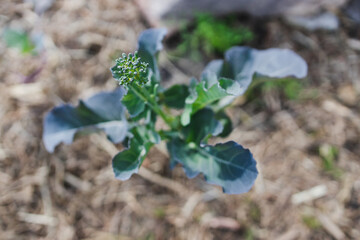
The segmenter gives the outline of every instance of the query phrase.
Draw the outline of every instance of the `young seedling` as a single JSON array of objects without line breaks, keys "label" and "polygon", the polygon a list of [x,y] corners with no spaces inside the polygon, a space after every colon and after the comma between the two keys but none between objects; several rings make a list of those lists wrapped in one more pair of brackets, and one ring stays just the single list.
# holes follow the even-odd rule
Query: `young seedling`
[{"label": "young seedling", "polygon": [[[248,192],[253,185],[258,174],[255,161],[250,151],[233,141],[212,145],[208,144],[208,139],[213,136],[226,137],[232,130],[230,119],[223,110],[237,97],[245,93],[253,78],[259,75],[271,78],[282,78],[290,76],[301,78],[305,77],[307,72],[307,66],[304,60],[292,51],[279,49],[257,50],[246,47],[233,47],[226,52],[224,60],[215,60],[209,63],[202,74],[200,80],[193,78],[188,85],[174,85],[167,89],[161,86],[160,76],[156,56],[162,48],[161,42],[166,33],[166,29],[150,29],[143,32],[139,38],[138,49],[134,54],[125,54],[117,60],[111,70],[113,76],[120,86],[114,92],[102,92],[86,100],[80,102],[78,106],[64,105],[56,107],[47,114],[44,121],[43,141],[47,150],[53,152],[56,146],[62,142],[70,145],[76,134],[100,129],[105,132],[110,141],[117,143],[122,142],[125,148],[114,157],[112,163],[115,177],[121,180],[128,180],[132,174],[137,173],[150,148],[161,141],[166,141],[172,167],[178,164],[182,165],[188,177],[193,178],[202,172],[207,182],[221,186],[225,193],[234,194]],[[167,127],[158,129],[154,126],[159,117]],[[170,109],[177,109],[180,114],[176,115]]]}]

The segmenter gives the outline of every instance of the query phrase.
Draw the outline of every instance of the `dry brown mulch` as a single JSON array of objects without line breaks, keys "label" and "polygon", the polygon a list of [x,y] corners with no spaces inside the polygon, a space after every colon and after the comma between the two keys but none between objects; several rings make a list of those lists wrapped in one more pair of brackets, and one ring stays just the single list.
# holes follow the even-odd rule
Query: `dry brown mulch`
[{"label": "dry brown mulch", "polygon": [[[317,32],[311,33],[288,26],[279,20],[270,19],[265,22],[266,38],[258,47],[285,47],[293,49],[305,58],[309,64],[308,86],[303,93],[312,92],[316,86],[317,96],[291,101],[281,98],[277,92],[271,92],[262,98],[264,106],[255,108],[252,103],[243,104],[240,100],[227,110],[235,124],[234,132],[228,137],[251,149],[258,163],[260,174],[253,189],[247,194],[226,196],[218,188],[208,184],[200,177],[188,181],[180,167],[169,170],[168,157],[161,147],[154,149],[144,163],[145,169],[125,182],[115,180],[111,168],[111,156],[116,151],[100,136],[82,137],[70,146],[62,145],[52,154],[47,153],[41,140],[43,115],[52,107],[63,102],[77,103],[77,99],[87,97],[98,91],[116,87],[109,71],[113,58],[124,52],[135,50],[137,36],[145,27],[142,16],[132,1],[106,0],[70,1],[55,1],[53,6],[41,16],[34,13],[30,4],[19,1],[7,1],[0,6],[0,26],[42,32],[46,51],[40,56],[22,55],[14,49],[9,49],[0,40],[0,239],[283,239],[360,239],[360,136],[359,79],[360,75],[359,52],[348,46],[347,32],[341,29],[336,33]],[[333,168],[341,172],[339,176],[324,168],[319,148],[326,152],[335,147],[338,152]],[[24,78],[40,67],[44,67],[33,83],[23,84]],[[160,64],[170,65],[164,53]],[[177,68],[177,74],[187,75]]]}]

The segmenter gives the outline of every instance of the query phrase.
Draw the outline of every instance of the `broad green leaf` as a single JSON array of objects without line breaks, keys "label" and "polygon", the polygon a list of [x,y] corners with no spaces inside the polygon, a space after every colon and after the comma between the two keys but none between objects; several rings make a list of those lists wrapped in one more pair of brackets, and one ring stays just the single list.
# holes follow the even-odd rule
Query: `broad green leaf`
[{"label": "broad green leaf", "polygon": [[10,29],[6,29],[3,34],[3,38],[8,47],[11,47],[19,49],[22,54],[25,54],[30,53],[34,50],[35,46],[32,42],[27,33],[20,31]]},{"label": "broad green leaf", "polygon": [[139,168],[141,165],[151,147],[155,144],[160,142],[160,137],[157,133],[152,125],[147,125],[145,126],[140,126],[136,127],[131,130],[132,136],[130,140],[129,148],[124,150],[116,155],[113,159],[112,166],[113,164],[113,170],[116,178],[122,180],[126,180],[130,178],[132,174],[137,173]]},{"label": "broad green leaf", "polygon": [[80,101],[79,105],[75,107],[68,104],[62,105],[54,108],[45,116],[44,123],[43,139],[45,147],[49,152],[53,152],[56,146],[62,142],[69,145],[73,141],[75,134],[89,133],[98,130],[103,130],[111,141],[115,143],[118,143],[124,140],[128,130],[128,124],[125,118],[125,107],[120,103],[125,91],[121,87],[112,92],[104,92],[97,94],[90,98],[84,101]]},{"label": "broad green leaf", "polygon": [[225,54],[225,60],[215,60],[209,63],[205,69],[204,74],[207,72],[212,72],[216,74],[218,78],[222,77],[231,79],[238,84],[231,86],[231,90],[227,89],[227,93],[239,96],[243,94],[249,86],[252,81],[254,74],[274,78],[282,78],[292,76],[298,78],[304,78],[307,73],[307,64],[302,58],[291,50],[283,49],[276,49],[258,50],[247,47],[232,47]]},{"label": "broad green leaf", "polygon": [[168,89],[165,90],[163,94],[164,95],[164,99],[163,100],[166,105],[172,108],[180,109],[184,108],[185,104],[185,100],[189,95],[189,91],[188,86],[184,85],[174,85]]},{"label": "broad green leaf", "polygon": [[184,127],[190,123],[191,114],[192,115],[201,109],[214,102],[222,98],[231,95],[225,91],[233,82],[229,79],[222,78],[216,83],[210,86],[207,82],[203,81],[195,85],[193,82],[190,88],[190,95],[186,98],[185,103],[186,103],[184,111],[181,117],[181,123]]},{"label": "broad green leaf", "polygon": [[127,92],[127,94],[123,97],[122,102],[123,104],[127,109],[131,117],[135,117],[137,116],[144,111],[145,107],[145,102],[136,95],[135,94],[130,88]]},{"label": "broad green leaf", "polygon": [[207,182],[221,186],[224,192],[230,194],[238,194],[248,192],[253,185],[258,174],[256,167],[256,162],[248,149],[245,149],[240,145],[232,141],[215,145],[216,146],[207,145],[200,147],[193,143],[188,144],[179,139],[174,139],[168,143],[168,148],[172,161],[182,164],[187,175],[191,178],[196,176],[202,172]]},{"label": "broad green leaf", "polygon": [[191,121],[190,124],[182,129],[182,133],[187,143],[194,142],[198,145],[202,144],[205,139],[206,143],[207,137],[216,136],[223,131],[223,127],[221,123],[217,120],[216,120],[214,112],[210,109],[205,108],[199,111],[191,117]]},{"label": "broad green leaf", "polygon": [[153,29],[148,29],[142,32],[138,40],[138,53],[141,59],[141,61],[143,61],[149,64],[149,66],[153,73],[152,78],[155,82],[160,80],[160,75],[157,64],[157,53],[163,48],[162,43],[162,41],[167,32],[167,30],[163,28],[155,28]]}]

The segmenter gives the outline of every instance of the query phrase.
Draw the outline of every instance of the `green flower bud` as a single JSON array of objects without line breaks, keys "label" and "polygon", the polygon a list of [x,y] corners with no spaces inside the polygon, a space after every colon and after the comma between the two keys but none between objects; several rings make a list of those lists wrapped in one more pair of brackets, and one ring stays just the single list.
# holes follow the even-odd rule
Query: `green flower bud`
[{"label": "green flower bud", "polygon": [[149,75],[148,67],[148,63],[142,62],[136,51],[134,54],[129,53],[127,56],[124,52],[120,58],[116,59],[116,64],[111,69],[112,74],[116,81],[121,85],[125,86],[133,82],[137,83],[139,85],[144,85],[148,80],[148,73]]}]

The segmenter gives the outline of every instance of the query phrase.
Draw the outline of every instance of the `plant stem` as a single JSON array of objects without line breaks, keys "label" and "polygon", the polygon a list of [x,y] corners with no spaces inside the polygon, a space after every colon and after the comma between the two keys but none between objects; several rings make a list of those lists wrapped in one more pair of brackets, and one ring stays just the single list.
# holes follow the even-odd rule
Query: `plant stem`
[{"label": "plant stem", "polygon": [[150,95],[146,89],[137,85],[136,84],[132,84],[128,85],[128,88],[131,90],[141,99],[156,113],[161,117],[170,128],[176,128],[176,124],[173,118],[164,113],[162,109],[160,108],[156,102]]}]

